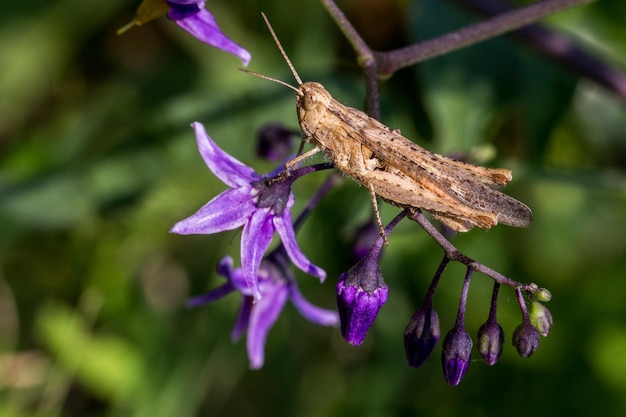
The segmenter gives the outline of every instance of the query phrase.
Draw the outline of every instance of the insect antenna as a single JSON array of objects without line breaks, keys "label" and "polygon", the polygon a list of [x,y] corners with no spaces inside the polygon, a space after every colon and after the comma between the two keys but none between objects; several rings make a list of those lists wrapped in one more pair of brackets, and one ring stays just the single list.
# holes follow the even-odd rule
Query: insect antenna
[{"label": "insect antenna", "polygon": [[298,85],[302,85],[302,81],[300,77],[281,44],[270,23],[265,14],[262,12],[262,16],[276,44],[295,78],[298,84]]},{"label": "insect antenna", "polygon": [[298,90],[297,88],[281,80],[270,77],[250,70],[242,68],[238,68],[238,70],[263,79],[278,83],[291,89],[297,92]]}]

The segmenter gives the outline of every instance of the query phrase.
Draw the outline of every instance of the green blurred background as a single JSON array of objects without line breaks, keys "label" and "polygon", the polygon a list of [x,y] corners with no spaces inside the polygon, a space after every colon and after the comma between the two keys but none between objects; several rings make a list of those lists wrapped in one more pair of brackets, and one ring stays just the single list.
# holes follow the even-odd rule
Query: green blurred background
[{"label": "green blurred background", "polygon": [[[498,155],[488,164],[513,168],[515,178],[506,191],[531,206],[537,219],[530,229],[498,228],[459,235],[454,242],[468,255],[517,280],[536,283],[553,291],[554,330],[530,359],[519,358],[509,340],[521,317],[512,290],[503,288],[498,316],[508,338],[499,364],[487,368],[476,355],[463,382],[453,389],[443,381],[439,347],[421,370],[407,368],[402,343],[403,328],[422,299],[443,253],[416,224],[404,221],[392,235],[381,266],[390,290],[390,297],[362,347],[348,347],[336,329],[315,327],[288,305],[269,335],[264,369],[250,372],[243,340],[233,345],[228,338],[240,299],[236,295],[193,311],[184,308],[184,300],[223,283],[213,270],[218,259],[228,254],[238,259],[239,235],[235,232],[209,236],[170,235],[167,230],[225,188],[199,158],[190,122],[201,121],[218,145],[263,173],[274,167],[254,156],[256,133],[264,124],[277,121],[296,128],[293,91],[237,71],[238,59],[200,43],[164,17],[119,36],[114,32],[132,18],[138,1],[29,1],[4,3],[0,33],[0,416],[416,416],[626,416],[626,111],[624,102],[598,85],[548,61],[507,38],[492,40],[398,73],[382,87],[382,120],[433,151]],[[292,2],[240,0],[225,3],[217,0],[208,3],[223,30],[252,53],[251,69],[289,82],[293,80],[259,16],[266,12],[303,79],[321,81],[343,103],[361,108],[364,96],[363,81],[350,48],[322,6],[315,0]],[[349,245],[356,227],[368,218],[371,209],[367,192],[348,179],[324,200],[297,237],[306,255],[329,272],[326,285],[297,271],[304,296],[318,304],[333,309],[336,277],[350,266]],[[403,1],[347,0],[339,3],[373,47],[383,50],[434,37],[478,19],[440,0]],[[551,18],[548,24],[578,41],[591,54],[616,67],[626,69],[626,4],[621,0],[606,0]],[[444,333],[452,328],[465,269],[453,264],[444,276],[435,303]],[[476,274],[469,294],[467,329],[473,336],[487,317],[491,281]],[[296,214],[326,176],[322,172],[296,182]],[[382,215],[389,220],[398,210],[385,205]]]}]

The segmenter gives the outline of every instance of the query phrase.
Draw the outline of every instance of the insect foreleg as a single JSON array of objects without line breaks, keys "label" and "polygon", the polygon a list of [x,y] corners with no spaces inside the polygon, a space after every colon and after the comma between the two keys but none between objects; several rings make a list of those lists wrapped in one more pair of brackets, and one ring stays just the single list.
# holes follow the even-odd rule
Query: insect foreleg
[{"label": "insect foreleg", "polygon": [[299,167],[302,162],[308,158],[316,154],[322,150],[317,146],[315,147],[308,151],[302,154],[298,155],[285,163],[285,168],[287,172],[294,170]]}]

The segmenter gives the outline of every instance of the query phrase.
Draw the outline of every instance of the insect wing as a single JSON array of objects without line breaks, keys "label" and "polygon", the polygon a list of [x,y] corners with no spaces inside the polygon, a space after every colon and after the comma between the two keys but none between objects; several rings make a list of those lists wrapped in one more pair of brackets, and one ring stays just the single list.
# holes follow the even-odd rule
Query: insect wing
[{"label": "insect wing", "polygon": [[[395,167],[419,183],[427,183],[430,188],[435,187],[440,188],[440,192],[448,194],[460,203],[480,210],[497,214],[498,222],[517,227],[528,227],[532,221],[532,212],[526,205],[491,187],[505,184],[511,178],[510,171],[505,169],[493,169],[480,167],[445,157],[426,150],[398,133],[391,130],[383,124],[372,119],[377,123],[360,131],[363,142],[384,163]],[[453,210],[447,213],[454,215]]]}]

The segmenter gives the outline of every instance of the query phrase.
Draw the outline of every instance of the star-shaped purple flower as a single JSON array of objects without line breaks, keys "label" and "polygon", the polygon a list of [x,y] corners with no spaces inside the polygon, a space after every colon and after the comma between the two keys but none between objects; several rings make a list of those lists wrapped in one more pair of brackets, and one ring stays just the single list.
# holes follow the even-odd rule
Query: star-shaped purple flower
[{"label": "star-shaped purple flower", "polygon": [[258,302],[261,296],[258,280],[258,268],[275,232],[278,232],[285,250],[292,262],[301,270],[324,281],[326,275],[324,271],[310,262],[300,249],[295,237],[290,210],[294,203],[290,181],[270,181],[219,148],[209,136],[201,123],[195,122],[191,125],[195,130],[197,142],[200,153],[208,167],[218,178],[231,188],[216,196],[193,215],[175,224],[170,232],[178,234],[211,234],[243,227],[241,242],[241,260],[244,279]]},{"label": "star-shaped purple flower", "polygon": [[166,1],[170,8],[167,14],[168,18],[176,22],[182,28],[198,39],[203,42],[232,54],[240,58],[244,66],[247,66],[251,58],[250,53],[227,37],[220,29],[211,13],[205,7],[205,1],[191,0],[168,0]]},{"label": "star-shaped purple flower", "polygon": [[262,298],[255,302],[252,292],[247,284],[242,268],[233,269],[233,260],[229,257],[224,257],[217,266],[218,273],[227,279],[227,283],[203,295],[190,299],[186,305],[192,307],[215,301],[234,291],[241,293],[243,298],[236,323],[231,334],[231,339],[236,342],[247,330],[247,349],[251,369],[258,369],[262,367],[264,362],[264,352],[267,335],[270,329],[276,321],[288,299],[305,318],[314,323],[326,326],[336,326],[339,321],[336,311],[327,310],[310,304],[301,294],[289,267],[284,251],[280,248],[263,260],[258,270],[257,281]]}]

